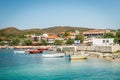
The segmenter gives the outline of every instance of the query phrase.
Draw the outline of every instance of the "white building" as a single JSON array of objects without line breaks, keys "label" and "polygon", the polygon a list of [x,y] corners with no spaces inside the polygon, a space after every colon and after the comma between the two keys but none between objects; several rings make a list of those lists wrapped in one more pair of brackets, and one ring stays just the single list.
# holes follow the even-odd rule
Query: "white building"
[{"label": "white building", "polygon": [[41,36],[44,37],[48,37],[48,34],[45,33]]},{"label": "white building", "polygon": [[109,46],[114,44],[114,38],[107,38],[95,39],[93,37],[92,41],[92,45],[95,46]]}]

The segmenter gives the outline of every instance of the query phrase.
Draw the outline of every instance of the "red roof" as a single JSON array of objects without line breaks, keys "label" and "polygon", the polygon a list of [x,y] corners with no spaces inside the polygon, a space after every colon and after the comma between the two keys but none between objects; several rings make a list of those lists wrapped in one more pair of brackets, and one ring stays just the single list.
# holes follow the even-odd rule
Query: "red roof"
[{"label": "red roof", "polygon": [[88,31],[82,33],[84,34],[104,34],[106,32],[103,30],[90,30]]},{"label": "red roof", "polygon": [[57,38],[59,37],[55,35],[53,35],[51,36],[45,37],[50,39],[53,38],[51,39]]}]

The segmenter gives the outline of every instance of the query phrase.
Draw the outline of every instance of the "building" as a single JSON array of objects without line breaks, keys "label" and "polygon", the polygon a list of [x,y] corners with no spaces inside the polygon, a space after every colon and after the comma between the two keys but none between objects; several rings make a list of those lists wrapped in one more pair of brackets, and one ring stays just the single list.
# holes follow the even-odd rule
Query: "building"
[{"label": "building", "polygon": [[95,46],[110,46],[114,44],[114,38],[105,38],[97,39],[93,38],[92,41],[92,45]]},{"label": "building", "polygon": [[33,35],[32,37],[31,35],[31,39],[34,41],[39,41],[41,38],[41,36],[37,36]]},{"label": "building", "polygon": [[105,32],[105,30],[91,30],[83,32],[83,34],[85,37],[86,38],[99,38],[103,37],[103,36]]},{"label": "building", "polygon": [[46,40],[48,43],[49,44],[53,44],[58,37],[57,35],[50,35],[52,36],[48,36],[47,35]]},{"label": "building", "polygon": [[44,33],[42,36],[43,38],[48,37],[48,34]]}]

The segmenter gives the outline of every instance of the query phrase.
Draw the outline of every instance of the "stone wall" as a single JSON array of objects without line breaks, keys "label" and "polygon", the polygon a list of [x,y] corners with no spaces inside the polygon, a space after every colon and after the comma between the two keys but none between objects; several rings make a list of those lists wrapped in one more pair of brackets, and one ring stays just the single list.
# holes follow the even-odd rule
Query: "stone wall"
[{"label": "stone wall", "polygon": [[86,51],[97,52],[110,53],[120,50],[120,46],[61,46],[61,51],[64,52],[76,52],[77,50],[82,51]]}]

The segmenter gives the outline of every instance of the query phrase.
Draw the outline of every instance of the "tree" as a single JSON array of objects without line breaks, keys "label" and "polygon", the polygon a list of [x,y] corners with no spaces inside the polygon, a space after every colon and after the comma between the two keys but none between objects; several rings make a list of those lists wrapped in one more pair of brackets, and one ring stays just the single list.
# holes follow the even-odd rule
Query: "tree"
[{"label": "tree", "polygon": [[5,44],[5,42],[1,41],[0,44],[2,46],[6,45]]},{"label": "tree", "polygon": [[114,43],[119,43],[120,42],[120,38],[115,38],[114,41]]},{"label": "tree", "polygon": [[118,29],[116,33],[116,38],[115,36],[114,42],[120,44],[120,29]]},{"label": "tree", "polygon": [[43,45],[48,45],[47,41],[46,41],[43,39],[41,39],[42,46]]},{"label": "tree", "polygon": [[21,40],[17,38],[13,38],[11,42],[10,41],[10,45],[13,45],[11,46],[15,45],[15,46],[19,45],[20,41]]},{"label": "tree", "polygon": [[114,38],[115,37],[113,33],[105,33],[103,36],[103,38]]},{"label": "tree", "polygon": [[55,40],[54,44],[58,45],[62,45],[63,41],[61,40]]},{"label": "tree", "polygon": [[116,33],[116,37],[119,38],[120,38],[120,29],[118,29]]},{"label": "tree", "polygon": [[65,32],[63,35],[63,37],[66,37],[70,35],[69,32]]},{"label": "tree", "polygon": [[70,45],[74,43],[74,40],[72,39],[68,39],[66,42],[66,44],[70,44]]},{"label": "tree", "polygon": [[77,35],[76,34],[75,40],[80,40],[80,41],[82,44],[84,40],[84,36],[81,34]]},{"label": "tree", "polygon": [[26,46],[32,45],[32,41],[30,40],[23,40],[23,45],[28,45]]}]

